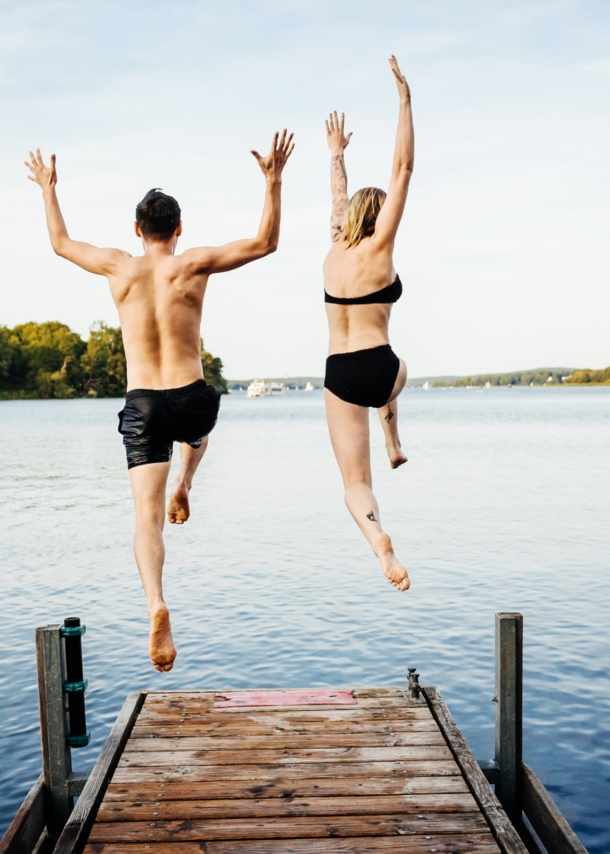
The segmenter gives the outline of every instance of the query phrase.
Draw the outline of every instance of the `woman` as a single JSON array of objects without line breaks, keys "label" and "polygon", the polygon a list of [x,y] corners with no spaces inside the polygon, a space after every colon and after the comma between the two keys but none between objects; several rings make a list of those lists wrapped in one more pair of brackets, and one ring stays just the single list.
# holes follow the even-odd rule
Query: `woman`
[{"label": "woman", "polygon": [[406,364],[393,353],[389,344],[388,327],[392,305],[401,296],[402,286],[393,266],[393,246],[404,208],[413,167],[414,141],[409,88],[393,55],[390,62],[400,97],[399,121],[391,179],[387,195],[378,188],[360,189],[349,201],[347,193],[347,178],[343,153],[352,135],[344,136],[344,115],[339,123],[336,111],[326,123],[328,143],[331,151],[331,184],[333,200],[331,222],[332,245],[324,264],[325,300],[330,332],[329,354],[326,365],[325,394],[327,417],[332,445],[343,477],[346,505],[374,551],[389,582],[400,591],[410,587],[407,571],[394,554],[390,537],[382,531],[378,505],[372,491],[369,431],[369,407],[377,408],[391,465],[395,469],[407,461],[401,449],[397,427],[397,398],[405,385],[407,377]]}]

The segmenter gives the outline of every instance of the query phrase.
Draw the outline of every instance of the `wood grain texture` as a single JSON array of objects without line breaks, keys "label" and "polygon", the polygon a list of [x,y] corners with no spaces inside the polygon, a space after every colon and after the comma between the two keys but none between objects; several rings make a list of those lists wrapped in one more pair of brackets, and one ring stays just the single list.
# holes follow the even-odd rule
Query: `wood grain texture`
[{"label": "wood grain texture", "polygon": [[96,816],[107,786],[117,765],[122,751],[138,713],[143,703],[145,695],[139,691],[129,694],[92,771],[73,811],[62,833],[54,850],[54,854],[81,854]]},{"label": "wood grain texture", "polygon": [[378,777],[392,777],[399,779],[415,776],[461,776],[459,768],[453,759],[445,761],[381,762],[360,763],[356,762],[310,763],[291,765],[271,764],[266,766],[248,765],[207,766],[203,765],[187,766],[125,766],[119,765],[114,774],[113,781],[121,783],[151,781],[167,782],[172,781],[196,781],[245,780],[260,783],[275,779],[280,775],[287,781],[299,780],[305,776],[338,779],[345,777],[359,777],[363,779]]},{"label": "wood grain texture", "polygon": [[144,801],[191,800],[206,800],[218,798],[247,799],[258,798],[314,797],[364,796],[412,794],[462,794],[471,792],[461,776],[383,778],[362,778],[344,777],[338,779],[304,778],[287,781],[283,775],[279,774],[265,781],[237,780],[206,782],[186,782],[156,783],[148,782],[123,784],[114,782],[107,788],[104,803],[121,802],[127,800]]},{"label": "wood grain texture", "polygon": [[503,854],[527,854],[527,850],[520,837],[506,815],[448,710],[440,694],[434,686],[423,686],[422,691],[440,728],[444,735],[458,765],[492,831],[492,832]]},{"label": "wood grain texture", "polygon": [[148,751],[197,751],[234,750],[237,744],[243,749],[248,750],[259,749],[292,750],[351,747],[396,747],[427,746],[447,746],[437,727],[436,731],[401,733],[330,733],[323,731],[303,735],[297,734],[270,733],[251,735],[247,730],[232,737],[212,737],[190,736],[184,734],[153,739],[130,738],[124,754]]},{"label": "wood grain texture", "polygon": [[587,851],[553,801],[546,789],[533,770],[528,766],[523,764],[523,802],[524,812],[547,850],[556,854],[587,854]]},{"label": "wood grain texture", "polygon": [[32,854],[46,826],[45,815],[44,782],[42,773],[31,789],[21,805],[14,818],[0,841],[0,854]]},{"label": "wood grain texture", "polygon": [[212,707],[221,692],[157,693],[147,695],[91,831],[86,854],[264,854],[302,854],[382,851],[499,854],[498,846],[426,700],[410,703],[399,688],[354,691],[356,706]]},{"label": "wood grain texture", "polygon": [[362,816],[341,816],[328,820],[322,817],[309,817],[218,820],[198,820],[154,822],[129,821],[125,822],[95,822],[89,838],[89,842],[139,842],[146,838],[162,841],[196,841],[242,839],[278,839],[312,837],[370,836],[387,835],[430,835],[434,833],[481,833],[488,829],[485,820],[478,812],[448,815],[428,814],[423,817],[398,815]]},{"label": "wood grain texture", "polygon": [[478,806],[470,793],[455,795],[437,794],[416,796],[410,795],[386,796],[328,797],[296,798],[292,796],[276,798],[254,799],[196,800],[144,802],[130,801],[115,802],[105,801],[98,812],[97,821],[167,821],[214,818],[232,819],[237,818],[367,815],[425,813],[451,813],[478,812]]},{"label": "wood grain texture", "polygon": [[429,851],[435,851],[439,854],[499,854],[499,848],[489,833],[481,834],[440,835],[432,834],[427,838],[396,835],[383,837],[353,838],[302,839],[253,841],[247,840],[207,842],[140,843],[130,844],[114,843],[106,844],[102,843],[90,844],[85,849],[85,854],[369,854],[373,852],[386,852],[390,854],[425,854]]},{"label": "wood grain texture", "polygon": [[121,759],[121,767],[147,766],[208,765],[216,766],[252,764],[260,765],[277,764],[287,764],[292,765],[314,763],[352,762],[363,763],[395,761],[427,761],[449,760],[453,757],[447,745],[439,746],[394,747],[390,748],[321,748],[285,750],[265,749],[203,750],[136,751],[124,753]]},{"label": "wood grain texture", "polygon": [[264,723],[242,720],[236,721],[220,721],[204,720],[200,722],[192,721],[172,725],[164,724],[151,724],[138,721],[131,734],[130,741],[141,738],[158,738],[178,736],[193,737],[222,738],[263,735],[280,735],[357,734],[384,734],[401,733],[438,732],[438,727],[434,719],[418,720],[396,718],[392,720],[384,719],[362,719],[346,717],[344,721],[326,719],[302,722],[293,720],[271,719]]}]

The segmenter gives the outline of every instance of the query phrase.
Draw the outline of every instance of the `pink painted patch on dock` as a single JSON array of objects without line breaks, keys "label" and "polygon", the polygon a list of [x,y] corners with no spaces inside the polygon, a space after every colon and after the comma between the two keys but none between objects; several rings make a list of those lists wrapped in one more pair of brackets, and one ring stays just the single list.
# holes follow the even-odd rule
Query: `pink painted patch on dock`
[{"label": "pink painted patch on dock", "polygon": [[216,695],[213,708],[242,707],[275,706],[332,705],[353,705],[358,703],[351,691],[342,691],[326,689],[314,690],[259,691],[250,691],[228,692]]}]

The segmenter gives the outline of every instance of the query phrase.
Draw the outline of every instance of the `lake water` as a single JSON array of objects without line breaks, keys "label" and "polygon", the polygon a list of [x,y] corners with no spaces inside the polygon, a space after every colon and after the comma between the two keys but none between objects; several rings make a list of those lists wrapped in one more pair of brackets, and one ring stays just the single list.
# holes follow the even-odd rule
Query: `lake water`
[{"label": "lake water", "polygon": [[326,432],[322,392],[293,393],[283,398],[250,400],[240,393],[223,398],[220,418],[192,492],[193,515],[186,526],[167,528],[166,590],[179,656],[171,674],[159,674],[148,665],[146,607],[131,549],[133,514],[121,440],[116,428],[119,400],[0,402],[0,432],[2,616],[0,690],[0,833],[40,771],[34,629],[76,614],[88,625],[84,647],[91,746],[73,753],[76,770],[91,768],[127,692],[131,689],[404,685],[408,666],[418,666],[423,684],[437,684],[478,759],[493,756],[494,612],[515,609],[525,614],[524,759],[536,770],[590,852],[610,852],[610,389],[495,388],[486,391],[407,389],[400,398],[401,435],[410,462],[396,471],[389,470],[378,425],[373,425],[373,470],[382,519],[411,575],[412,590],[401,594],[388,585],[343,504],[341,483]]}]

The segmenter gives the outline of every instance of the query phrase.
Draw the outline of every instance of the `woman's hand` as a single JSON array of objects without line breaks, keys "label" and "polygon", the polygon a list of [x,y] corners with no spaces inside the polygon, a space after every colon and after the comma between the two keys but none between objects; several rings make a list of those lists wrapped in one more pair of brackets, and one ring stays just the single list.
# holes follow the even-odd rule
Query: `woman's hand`
[{"label": "woman's hand", "polygon": [[398,90],[401,102],[410,103],[410,90],[406,80],[400,70],[396,59],[394,55],[392,55],[389,60],[392,71],[396,80]]},{"label": "woman's hand", "polygon": [[325,121],[327,133],[327,140],[332,156],[341,156],[348,145],[352,135],[351,131],[346,138],[344,132],[344,116],[343,112],[339,123],[337,111],[329,115],[329,120]]},{"label": "woman's hand", "polygon": [[278,143],[279,131],[274,135],[270,152],[264,159],[257,151],[252,150],[251,152],[256,159],[263,173],[268,180],[280,180],[283,169],[294,148],[294,144],[291,144],[293,137],[292,132],[287,138],[287,131],[285,128]]}]

